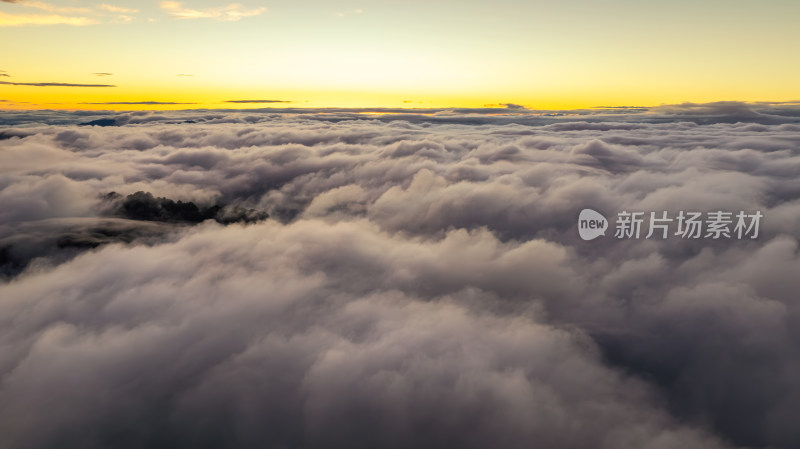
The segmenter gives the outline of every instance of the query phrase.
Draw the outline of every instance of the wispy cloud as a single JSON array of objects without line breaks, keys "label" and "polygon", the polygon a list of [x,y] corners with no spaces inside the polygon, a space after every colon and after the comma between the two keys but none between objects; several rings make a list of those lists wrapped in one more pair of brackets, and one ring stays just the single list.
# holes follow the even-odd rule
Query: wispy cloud
[{"label": "wispy cloud", "polygon": [[230,4],[226,6],[214,8],[209,8],[201,10],[190,9],[184,7],[182,2],[168,1],[162,1],[160,5],[166,11],[175,18],[186,19],[211,18],[226,21],[237,21],[244,17],[256,16],[264,13],[267,9],[262,7],[253,9],[243,9],[242,5],[236,4]]},{"label": "wispy cloud", "polygon": [[97,7],[106,11],[116,13],[131,14],[139,12],[137,9],[121,7],[113,5],[105,4],[101,4]]},{"label": "wispy cloud", "polygon": [[180,77],[192,77],[195,75],[191,74],[178,74],[175,76]]},{"label": "wispy cloud", "polygon": [[335,16],[341,18],[351,14],[362,14],[364,11],[361,9],[355,9],[351,12],[346,12],[348,13],[342,12],[341,11],[336,13],[335,12]]},{"label": "wispy cloud", "polygon": [[75,13],[84,14],[92,12],[91,8],[79,7],[62,7],[53,5],[49,3],[39,1],[17,0],[11,1],[7,0],[3,0],[4,2],[18,4],[24,6],[42,10],[44,11],[58,13]]},{"label": "wispy cloud", "polygon": [[138,10],[129,8],[119,7],[107,4],[100,4],[93,8],[85,7],[63,7],[40,1],[18,0],[0,0],[4,2],[43,11],[50,14],[34,13],[10,13],[0,12],[0,26],[52,25],[63,24],[77,26],[90,25],[100,23],[98,17],[102,18],[104,14],[111,13],[118,14],[112,21],[116,23],[133,21],[133,17],[120,14],[124,13],[128,14],[138,12]]},{"label": "wispy cloud", "polygon": [[104,87],[102,88],[111,87],[116,87],[115,85],[99,84],[84,84],[68,83],[50,82],[28,83],[1,81],[0,80],[0,84],[7,85],[25,86],[48,87]]},{"label": "wispy cloud", "polygon": [[66,16],[55,14],[11,14],[0,12],[0,26],[14,26],[37,25],[54,25],[61,24],[77,26],[82,26],[99,23],[95,20],[87,17],[78,17]]},{"label": "wispy cloud", "polygon": [[246,103],[292,103],[295,101],[285,100],[228,100],[223,102],[228,103],[239,103],[241,104]]},{"label": "wispy cloud", "polygon": [[99,76],[112,76],[113,74],[114,73],[102,72],[95,72],[97,73],[92,73],[92,75]]}]

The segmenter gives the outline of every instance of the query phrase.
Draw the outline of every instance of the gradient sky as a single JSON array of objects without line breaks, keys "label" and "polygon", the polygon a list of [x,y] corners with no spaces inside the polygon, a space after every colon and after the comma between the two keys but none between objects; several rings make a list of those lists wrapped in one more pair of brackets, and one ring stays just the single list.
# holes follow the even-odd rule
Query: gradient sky
[{"label": "gradient sky", "polygon": [[[492,1],[352,0],[240,0],[236,5],[220,0],[187,0],[183,2],[105,0],[0,0],[0,108],[114,109],[289,106],[294,107],[479,107],[489,104],[513,103],[543,109],[722,101],[800,101],[800,59],[798,55],[800,4],[797,0],[644,2],[639,0]],[[35,83],[111,85],[116,87],[42,86]],[[293,103],[225,103],[231,100],[281,100]],[[151,105],[136,102],[193,103]]]}]

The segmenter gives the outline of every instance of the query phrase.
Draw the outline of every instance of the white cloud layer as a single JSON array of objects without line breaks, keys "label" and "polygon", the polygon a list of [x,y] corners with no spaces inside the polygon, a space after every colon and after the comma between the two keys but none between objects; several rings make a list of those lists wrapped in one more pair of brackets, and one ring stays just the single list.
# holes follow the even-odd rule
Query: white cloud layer
[{"label": "white cloud layer", "polygon": [[[0,284],[0,447],[108,447],[123,441],[130,447],[441,447],[656,448],[795,447],[799,444],[797,387],[800,269],[800,126],[758,112],[765,123],[736,122],[716,107],[685,105],[658,114],[552,119],[543,124],[481,115],[367,116],[340,112],[318,115],[253,112],[130,113],[114,116],[110,127],[41,124],[96,119],[61,113],[23,113],[0,133],[0,256],[6,261],[32,259],[26,270]],[[758,240],[579,240],[575,218],[585,206],[603,211],[760,210],[765,215]],[[108,216],[102,195],[111,191],[127,194],[139,191],[205,206],[221,203],[268,211],[271,219],[251,225],[153,223]],[[88,239],[101,245],[88,251],[66,243]]]}]

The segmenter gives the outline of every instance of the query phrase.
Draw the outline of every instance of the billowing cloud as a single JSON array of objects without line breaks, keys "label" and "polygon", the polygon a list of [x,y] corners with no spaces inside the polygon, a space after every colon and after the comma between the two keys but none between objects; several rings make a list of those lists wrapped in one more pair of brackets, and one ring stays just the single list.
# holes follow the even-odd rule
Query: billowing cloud
[{"label": "billowing cloud", "polygon": [[230,4],[226,6],[197,10],[184,7],[183,2],[169,1],[162,1],[160,4],[161,8],[166,11],[172,16],[179,19],[187,19],[210,18],[226,21],[237,21],[242,18],[260,15],[266,12],[266,8],[262,7],[251,9],[244,9],[240,4]]},{"label": "billowing cloud", "polygon": [[[532,111],[497,113],[410,110],[386,115],[349,110],[300,110],[133,112],[102,116],[90,111],[8,111],[0,138],[0,272],[9,279],[0,284],[0,433],[10,447],[112,446],[119,440],[136,447],[429,447],[670,448],[797,447],[798,316],[800,216],[800,128],[789,104],[669,106],[655,111],[588,111],[548,116]],[[620,211],[761,211],[764,215],[758,239],[616,239],[610,234],[587,243],[578,237],[575,221],[584,207],[612,216]],[[743,106],[755,113],[751,122],[737,122]]]},{"label": "billowing cloud", "polygon": [[[242,446],[253,440],[269,445],[324,447],[487,447],[526,447],[534,440],[552,447],[660,447],[667,443],[692,448],[720,448],[724,445],[708,434],[679,424],[649,404],[654,395],[642,382],[627,378],[602,365],[590,341],[579,333],[537,324],[532,316],[495,316],[478,303],[492,304],[492,296],[473,289],[424,300],[400,291],[376,289],[374,276],[394,273],[386,267],[360,266],[360,260],[390,249],[399,264],[427,261],[444,270],[448,260],[436,260],[445,248],[487,256],[501,249],[489,234],[456,232],[435,246],[389,237],[366,223],[347,223],[334,227],[310,221],[288,226],[278,224],[222,229],[208,225],[172,244],[138,248],[135,256],[123,247],[112,247],[25,283],[5,287],[4,314],[27,317],[13,326],[24,335],[4,360],[14,371],[4,377],[0,414],[4,438],[12,444],[45,447],[71,442],[73,431],[90,444],[104,445],[120,431],[131,444]],[[44,315],[23,300],[32,296],[48,298]],[[318,264],[337,255],[345,258],[333,272]],[[524,253],[557,250],[534,242]],[[79,396],[81,408],[63,409]],[[85,289],[69,281],[80,273]],[[227,253],[234,257],[228,264],[219,265]],[[102,311],[97,318],[86,322],[93,310]],[[141,303],[139,292],[147,292],[148,303]],[[156,406],[168,416],[152,416]],[[100,282],[110,294],[92,288]],[[80,431],[105,429],[93,435]],[[34,423],[20,418],[35,415]]]}]

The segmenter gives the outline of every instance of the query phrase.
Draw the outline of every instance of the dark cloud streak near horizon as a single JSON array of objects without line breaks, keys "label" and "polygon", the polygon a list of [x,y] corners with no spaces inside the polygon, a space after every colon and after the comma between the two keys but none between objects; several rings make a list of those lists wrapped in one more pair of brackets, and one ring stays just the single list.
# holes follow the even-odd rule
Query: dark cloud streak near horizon
[{"label": "dark cloud streak near horizon", "polygon": [[170,102],[150,101],[141,101],[139,102],[110,102],[78,103],[85,105],[187,105],[198,104],[196,103]]},{"label": "dark cloud streak near horizon", "polygon": [[48,82],[32,83],[14,82],[0,81],[0,84],[8,85],[25,86],[48,87],[86,87],[99,88],[118,87],[114,85],[98,84],[86,84],[66,83]]},{"label": "dark cloud streak near horizon", "polygon": [[226,100],[225,103],[292,103],[295,101],[287,100]]},{"label": "dark cloud streak near horizon", "polygon": [[[452,110],[365,116],[351,109],[136,112],[99,115],[95,112],[24,111],[6,114],[0,137],[0,257],[30,258],[27,270],[0,284],[0,447],[109,447],[123,441],[130,447],[495,448],[709,449],[743,447],[800,447],[798,366],[800,265],[800,115],[793,105],[719,103],[672,105],[640,111],[583,111],[571,116],[511,110],[500,116]],[[738,210],[764,212],[758,240],[579,240],[575,227],[578,212],[587,206],[610,215],[619,211]],[[190,202],[206,215],[219,203],[260,218],[251,224],[141,219],[158,207],[175,207],[176,201]],[[109,191],[136,199],[128,215],[109,215]],[[73,126],[99,120],[104,126]]]}]

